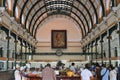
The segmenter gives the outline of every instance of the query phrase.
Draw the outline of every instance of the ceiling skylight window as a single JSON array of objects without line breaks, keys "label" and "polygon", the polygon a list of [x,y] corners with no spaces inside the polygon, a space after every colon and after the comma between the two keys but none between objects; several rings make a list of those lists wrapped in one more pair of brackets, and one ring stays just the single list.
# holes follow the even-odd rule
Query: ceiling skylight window
[{"label": "ceiling skylight window", "polygon": [[92,25],[90,21],[89,23],[90,29],[92,29]]},{"label": "ceiling skylight window", "polygon": [[94,24],[96,24],[96,17],[94,13]]},{"label": "ceiling skylight window", "polygon": [[24,25],[25,19],[24,20],[24,15],[22,15],[22,25]]},{"label": "ceiling skylight window", "polygon": [[48,11],[52,11],[51,12],[55,10],[57,12],[65,12],[70,13],[70,12],[72,8],[72,6],[71,8],[73,0],[45,0],[46,6]]},{"label": "ceiling skylight window", "polygon": [[10,11],[12,11],[12,0],[7,0],[7,4],[9,12]]},{"label": "ceiling skylight window", "polygon": [[26,28],[27,30],[29,26],[29,22],[27,20]]},{"label": "ceiling skylight window", "polygon": [[106,10],[109,10],[110,8],[110,0],[106,0]]},{"label": "ceiling skylight window", "polygon": [[99,18],[103,17],[102,16],[102,7],[100,5],[99,10]]}]

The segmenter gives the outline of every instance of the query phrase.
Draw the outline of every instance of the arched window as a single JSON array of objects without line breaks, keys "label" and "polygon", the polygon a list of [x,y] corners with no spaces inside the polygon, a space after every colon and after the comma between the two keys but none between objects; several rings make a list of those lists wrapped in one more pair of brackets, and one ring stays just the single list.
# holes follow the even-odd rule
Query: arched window
[{"label": "arched window", "polygon": [[18,6],[16,6],[15,11],[15,15],[16,19],[19,19],[19,10]]},{"label": "arched window", "polygon": [[92,25],[90,20],[89,25],[90,29],[92,29]]},{"label": "arched window", "polygon": [[21,20],[22,24],[23,25],[24,25],[25,19],[23,14],[22,16],[22,22]]},{"label": "arched window", "polygon": [[106,0],[106,16],[109,14],[110,10],[110,6],[111,0]]},{"label": "arched window", "polygon": [[26,28],[28,31],[29,24],[28,20],[26,24]]},{"label": "arched window", "polygon": [[103,17],[102,12],[102,6],[100,6],[99,9],[99,23],[102,19],[102,15]]},{"label": "arched window", "polygon": [[96,15],[94,13],[94,24],[96,24]]},{"label": "arched window", "polygon": [[87,34],[88,32],[88,26],[87,25],[85,26],[86,32]]},{"label": "arched window", "polygon": [[110,8],[110,0],[106,0],[106,10],[109,10]]},{"label": "arched window", "polygon": [[99,18],[102,18],[102,7],[100,5],[99,10]]},{"label": "arched window", "polygon": [[9,14],[11,14],[12,10],[12,0],[6,0],[6,8]]}]

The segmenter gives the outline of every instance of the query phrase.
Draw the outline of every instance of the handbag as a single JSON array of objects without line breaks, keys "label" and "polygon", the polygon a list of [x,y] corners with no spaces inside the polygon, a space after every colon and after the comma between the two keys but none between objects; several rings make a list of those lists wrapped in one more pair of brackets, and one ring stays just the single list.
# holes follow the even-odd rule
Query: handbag
[{"label": "handbag", "polygon": [[103,75],[100,76],[102,77],[106,74],[107,70],[107,68],[105,72]]}]

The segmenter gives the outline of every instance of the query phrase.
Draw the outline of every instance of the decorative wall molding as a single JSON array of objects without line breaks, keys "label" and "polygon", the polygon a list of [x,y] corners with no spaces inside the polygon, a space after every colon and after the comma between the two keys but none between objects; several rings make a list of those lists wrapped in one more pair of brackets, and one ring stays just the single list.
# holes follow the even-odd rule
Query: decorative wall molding
[{"label": "decorative wall molding", "polygon": [[[81,53],[83,52],[79,53],[74,52],[72,53],[66,53],[64,51],[62,55],[86,55],[84,54],[89,55],[91,55],[91,53]],[[51,52],[53,53],[37,53],[33,55],[45,55],[43,56],[48,55],[46,56],[51,55],[56,55],[56,52]],[[95,54],[94,51],[93,54]]]},{"label": "decorative wall molding", "polygon": [[[0,16],[3,16],[1,17],[0,18],[0,24],[7,28],[7,29],[11,29],[11,31],[22,38],[33,46],[35,46],[34,42],[35,44],[35,40],[32,39],[34,38],[28,39],[28,33],[25,31],[27,30],[22,29],[21,25],[16,22],[14,18],[15,17],[10,17],[8,13],[6,12],[4,7],[0,7]],[[27,34],[27,36],[25,35]],[[30,34],[29,36],[31,36]]]},{"label": "decorative wall molding", "polygon": [[[117,6],[119,7],[113,7],[111,12],[110,12],[108,16],[104,17],[103,16],[103,21],[101,23],[97,24],[97,25],[93,31],[92,30],[92,34],[90,34],[83,39],[82,42],[83,43],[85,44],[81,46],[83,46],[88,45],[86,44],[90,44],[88,43],[94,40],[106,31],[112,27],[118,22],[119,22],[120,14],[118,14],[120,11],[120,5]],[[91,37],[91,38],[88,37],[92,36]],[[95,32],[95,36],[94,34]],[[117,16],[117,17],[116,18],[116,16]],[[93,37],[93,35],[94,35],[94,36]]]}]

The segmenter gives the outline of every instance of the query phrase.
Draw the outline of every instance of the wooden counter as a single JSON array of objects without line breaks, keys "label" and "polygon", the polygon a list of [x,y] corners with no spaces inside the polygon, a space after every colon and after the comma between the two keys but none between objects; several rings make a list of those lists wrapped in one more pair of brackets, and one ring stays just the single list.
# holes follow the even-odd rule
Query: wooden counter
[{"label": "wooden counter", "polygon": [[[67,77],[63,76],[57,76],[57,80],[80,80],[80,76],[69,77],[65,76]],[[40,77],[31,76],[30,78],[30,76],[26,76],[27,80],[42,80],[42,78]]]},{"label": "wooden counter", "polygon": [[57,80],[80,80],[80,76],[68,77],[67,76],[65,77],[57,76]]}]

